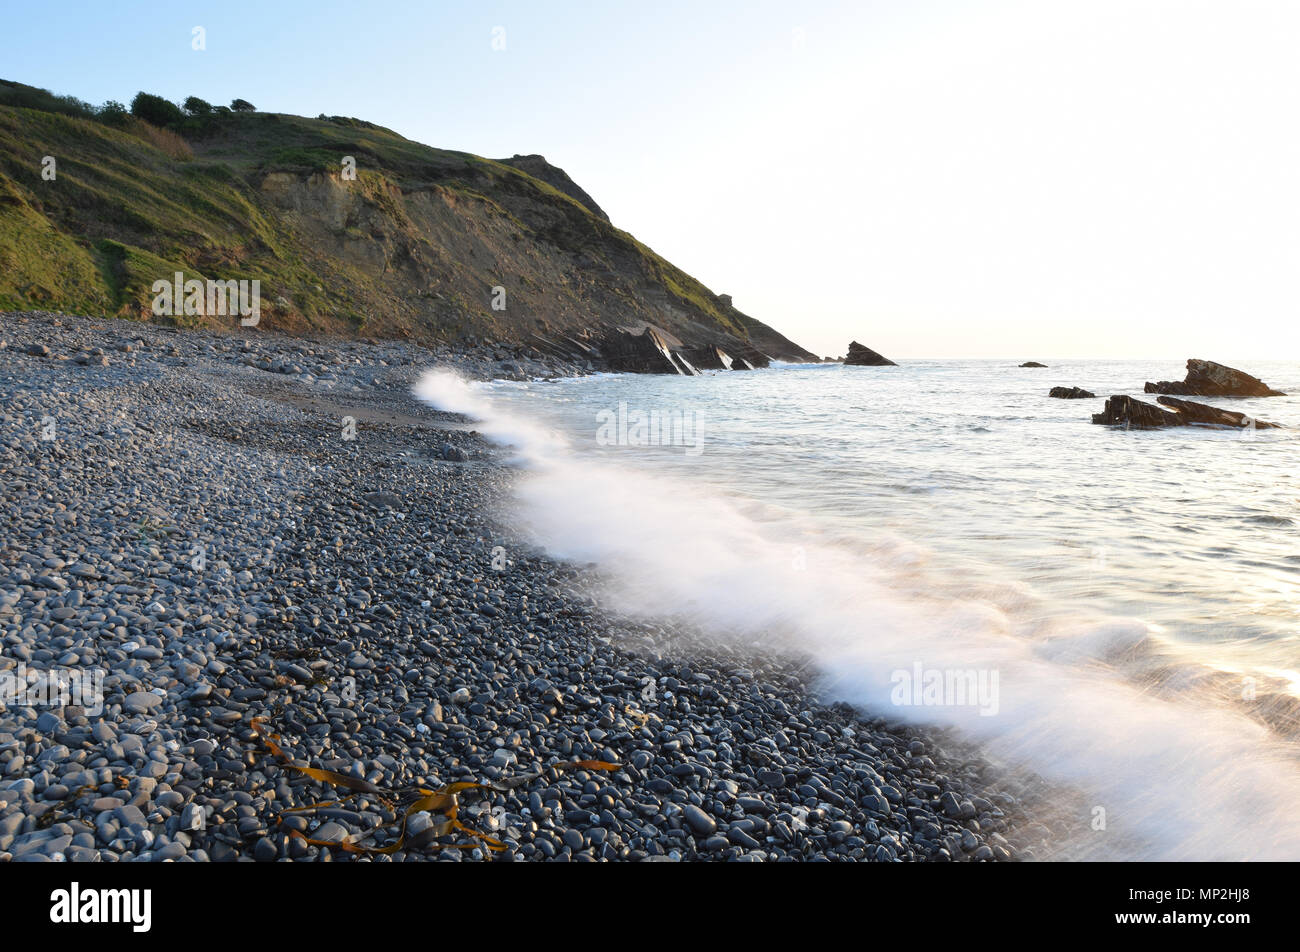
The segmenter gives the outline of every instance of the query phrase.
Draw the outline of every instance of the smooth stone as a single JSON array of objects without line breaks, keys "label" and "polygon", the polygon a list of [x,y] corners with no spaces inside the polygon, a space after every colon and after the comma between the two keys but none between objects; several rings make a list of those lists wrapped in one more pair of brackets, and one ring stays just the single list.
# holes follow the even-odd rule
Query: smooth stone
[{"label": "smooth stone", "polygon": [[708,836],[714,833],[717,828],[716,821],[697,806],[688,803],[684,805],[682,811],[684,820],[698,836]]},{"label": "smooth stone", "polygon": [[123,703],[124,709],[134,714],[141,714],[149,712],[162,703],[163,699],[157,695],[147,691],[145,692],[134,692],[125,696]]}]

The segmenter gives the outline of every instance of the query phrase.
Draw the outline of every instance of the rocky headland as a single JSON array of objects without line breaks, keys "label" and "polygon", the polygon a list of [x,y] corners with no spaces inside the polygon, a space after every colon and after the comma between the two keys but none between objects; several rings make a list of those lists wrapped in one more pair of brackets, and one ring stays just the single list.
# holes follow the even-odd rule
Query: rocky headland
[{"label": "rocky headland", "polygon": [[[817,357],[671,263],[621,229],[567,173],[536,154],[498,160],[420,144],[366,120],[340,116],[307,117],[227,109],[187,114],[178,109],[162,129],[144,117],[98,110],[23,84],[0,80],[0,309],[40,308],[218,330],[231,324],[230,312],[173,301],[161,309],[154,286],[175,280],[260,282],[259,328],[297,335],[401,340],[424,346],[550,357],[599,370],[689,373],[688,367],[751,369],[772,360],[817,361]],[[46,181],[32,153],[58,158],[56,177]]]}]

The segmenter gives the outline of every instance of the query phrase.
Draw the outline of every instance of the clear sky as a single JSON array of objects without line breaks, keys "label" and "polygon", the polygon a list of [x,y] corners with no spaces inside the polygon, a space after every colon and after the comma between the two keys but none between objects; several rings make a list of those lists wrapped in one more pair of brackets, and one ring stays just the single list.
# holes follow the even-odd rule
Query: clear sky
[{"label": "clear sky", "polygon": [[[571,2],[85,2],[55,4],[10,2],[0,21],[0,76],[91,100],[129,100],[140,88],[178,100],[192,94],[217,103],[241,96],[266,111],[352,115],[380,123],[420,142],[495,157],[538,152],[566,170],[623,227],[748,312],[821,354],[841,354],[852,337],[890,356],[1300,358],[1300,3],[1289,0],[955,0]],[[191,49],[195,26],[204,27],[206,50]]]}]

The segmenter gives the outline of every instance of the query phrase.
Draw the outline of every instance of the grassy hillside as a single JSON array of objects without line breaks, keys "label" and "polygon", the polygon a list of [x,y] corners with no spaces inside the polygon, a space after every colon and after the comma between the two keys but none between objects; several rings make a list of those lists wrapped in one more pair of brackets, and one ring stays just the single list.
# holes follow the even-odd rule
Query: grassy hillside
[{"label": "grassy hillside", "polygon": [[[293,332],[359,333],[433,340],[527,340],[531,334],[566,334],[649,321],[690,342],[739,337],[781,357],[805,352],[746,315],[574,198],[519,168],[468,154],[434,149],[362,120],[226,111],[187,121],[176,134],[127,115],[112,124],[96,119],[85,105],[7,83],[0,86],[0,309],[41,307],[150,320],[151,284],[182,270],[187,278],[261,280],[262,326]],[[170,322],[232,326],[228,316],[162,318]],[[57,163],[54,181],[42,179],[42,159],[50,155]],[[506,288],[505,310],[491,308],[496,286]],[[546,176],[564,185],[569,179],[551,166]],[[345,174],[345,157],[355,159],[355,180]]]}]

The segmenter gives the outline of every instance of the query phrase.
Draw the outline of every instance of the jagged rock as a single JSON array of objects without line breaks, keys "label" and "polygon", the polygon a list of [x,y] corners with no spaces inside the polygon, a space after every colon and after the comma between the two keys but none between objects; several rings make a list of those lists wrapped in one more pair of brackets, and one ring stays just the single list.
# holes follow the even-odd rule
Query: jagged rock
[{"label": "jagged rock", "polygon": [[1034,361],[1028,361],[1018,366],[1021,368],[1046,368],[1047,365]]},{"label": "jagged rock", "polygon": [[727,344],[728,350],[733,362],[732,370],[749,370],[769,367],[771,358],[750,342],[734,339]]},{"label": "jagged rock", "polygon": [[1276,428],[1277,424],[1255,421],[1241,413],[1223,410],[1203,404],[1166,397],[1159,398],[1160,406],[1139,401],[1126,395],[1115,395],[1107,399],[1103,412],[1092,416],[1092,423],[1106,425],[1121,425],[1127,428],[1152,429],[1198,425],[1228,426],[1244,428],[1252,425],[1257,428]]},{"label": "jagged rock", "polygon": [[1092,423],[1106,425],[1123,425],[1127,427],[1142,429],[1154,429],[1184,425],[1184,421],[1177,414],[1164,408],[1140,401],[1125,395],[1115,395],[1107,399],[1103,412],[1092,416]]},{"label": "jagged rock", "polygon": [[848,353],[845,357],[843,362],[845,366],[896,366],[895,362],[853,340],[848,347]]},{"label": "jagged rock", "polygon": [[641,373],[673,373],[683,375],[695,375],[699,373],[685,357],[674,351],[668,335],[656,327],[647,325],[636,331],[617,329],[611,331],[601,348],[609,368],[616,372]]},{"label": "jagged rock", "polygon": [[1192,358],[1188,360],[1186,379],[1180,382],[1174,381],[1147,382],[1144,389],[1146,393],[1192,396],[1256,397],[1286,395],[1283,391],[1270,388],[1259,379],[1242,371],[1211,361]]},{"label": "jagged rock", "polygon": [[1280,428],[1278,424],[1256,420],[1240,412],[1222,409],[1199,403],[1166,396],[1159,396],[1157,402],[1178,412],[1188,424],[1197,424],[1240,427],[1253,426],[1258,429]]},{"label": "jagged rock", "polygon": [[564,360],[587,360],[600,359],[600,350],[594,343],[566,335],[554,339],[533,332],[529,339],[529,345],[539,353]]},{"label": "jagged rock", "polygon": [[1095,398],[1096,394],[1078,387],[1067,388],[1058,386],[1051,389],[1048,397],[1066,399],[1080,399]]},{"label": "jagged rock", "polygon": [[699,347],[683,349],[683,352],[691,363],[700,370],[733,370],[733,358],[716,343]]}]

